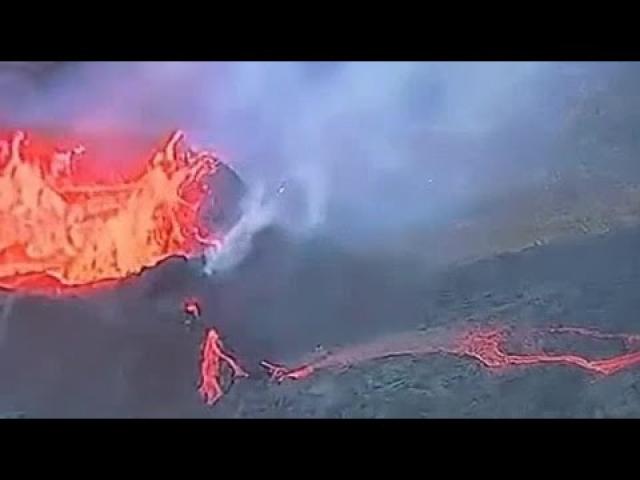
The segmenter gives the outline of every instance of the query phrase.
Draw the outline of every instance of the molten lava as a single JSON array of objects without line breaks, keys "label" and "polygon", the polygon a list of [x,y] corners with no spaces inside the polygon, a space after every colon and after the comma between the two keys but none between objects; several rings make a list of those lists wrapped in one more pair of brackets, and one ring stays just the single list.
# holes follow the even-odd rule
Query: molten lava
[{"label": "molten lava", "polygon": [[[452,353],[475,358],[488,368],[504,368],[509,366],[547,364],[556,364],[576,366],[593,373],[604,375],[610,375],[640,363],[640,351],[622,354],[606,359],[593,360],[578,355],[570,354],[510,354],[506,352],[504,346],[506,335],[504,331],[497,329],[471,331],[460,339],[460,343],[450,352]],[[570,329],[571,333],[591,336],[595,338],[602,338],[606,335],[584,329]],[[569,333],[568,329],[563,333]],[[634,335],[630,335],[631,340]],[[607,337],[613,338],[613,335]]]},{"label": "molten lava", "polygon": [[286,379],[297,380],[307,378],[316,371],[325,369],[336,370],[345,369],[364,362],[380,359],[401,356],[413,356],[444,352],[442,346],[448,344],[446,332],[433,332],[427,333],[420,331],[389,335],[372,342],[348,346],[335,351],[322,354],[303,362],[298,367],[288,368],[271,362],[263,361],[260,365],[265,368],[273,380],[280,382]]},{"label": "molten lava", "polygon": [[186,314],[196,319],[201,316],[201,309],[200,304],[197,299],[189,298],[184,301],[183,305],[183,309]]},{"label": "molten lava", "polygon": [[223,391],[221,383],[222,371],[222,366],[224,362],[231,368],[232,372],[233,378],[247,377],[248,375],[237,363],[232,356],[225,351],[219,336],[215,329],[207,329],[202,348],[201,371],[201,378],[199,391],[207,405],[212,405],[218,401],[223,395]]},{"label": "molten lava", "polygon": [[62,150],[42,139],[30,138],[18,131],[6,141],[0,141],[0,288],[35,293],[60,293],[119,281],[138,274],[171,257],[187,258],[201,252],[204,246],[218,246],[220,241],[201,224],[199,211],[208,191],[204,180],[218,169],[218,160],[209,152],[199,152],[184,148],[180,131],[174,133],[163,147],[150,156],[141,172],[108,182],[86,169],[78,168],[77,157],[85,154],[84,147]]},{"label": "molten lava", "polygon": [[[575,354],[516,354],[508,353],[505,346],[508,331],[498,328],[471,329],[460,335],[444,336],[440,334],[426,335],[422,332],[394,335],[366,344],[350,346],[290,369],[264,360],[261,364],[275,381],[281,382],[286,379],[297,380],[306,378],[316,371],[323,369],[341,369],[369,361],[397,356],[417,356],[437,353],[448,354],[475,359],[487,368],[494,369],[501,369],[511,366],[531,366],[541,364],[549,364],[575,366],[596,374],[605,375],[615,374],[621,370],[640,364],[640,351],[627,352],[604,359],[591,359]],[[547,329],[549,333],[555,334],[568,333],[600,339],[619,339],[628,347],[639,342],[638,335],[628,334],[608,334],[584,328],[562,327]]]}]

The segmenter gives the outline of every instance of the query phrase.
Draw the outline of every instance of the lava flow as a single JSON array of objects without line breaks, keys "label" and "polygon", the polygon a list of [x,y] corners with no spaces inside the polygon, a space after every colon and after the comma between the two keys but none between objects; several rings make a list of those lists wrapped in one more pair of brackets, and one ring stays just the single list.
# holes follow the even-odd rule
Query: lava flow
[{"label": "lava flow", "polygon": [[223,395],[223,390],[221,384],[222,371],[221,369],[224,361],[231,369],[233,378],[247,377],[248,375],[238,364],[231,355],[226,352],[218,334],[215,329],[211,328],[206,331],[202,348],[201,371],[201,378],[199,390],[206,404],[212,405],[218,401]]},{"label": "lava flow", "polygon": [[[219,335],[214,328],[210,328],[205,331],[205,336],[202,345],[200,368],[200,379],[199,392],[202,396],[204,401],[209,405],[215,404],[223,395],[222,380],[222,368],[224,362],[231,368],[233,378],[238,378],[247,377],[248,375],[239,365],[232,355],[226,352]],[[183,306],[184,312],[195,319],[201,316],[202,311],[199,301],[193,298],[189,298],[184,301]]]},{"label": "lava flow", "polygon": [[0,141],[0,283],[0,289],[15,290],[30,293],[63,293],[120,281],[138,274],[171,257],[188,258],[201,252],[205,246],[219,246],[219,240],[201,225],[199,211],[208,190],[205,179],[218,169],[218,160],[211,153],[194,151],[182,145],[183,133],[175,132],[164,145],[150,157],[141,173],[109,182],[76,168],[78,157],[85,154],[83,146],[61,151],[55,144],[17,132],[8,141]]},{"label": "lava flow", "polygon": [[194,318],[199,318],[201,315],[201,308],[200,304],[197,299],[193,298],[189,298],[184,301],[183,305],[183,309],[186,314]]},{"label": "lava flow", "polygon": [[[451,353],[475,358],[488,368],[501,368],[519,365],[554,364],[561,364],[579,367],[593,373],[604,375],[610,375],[640,363],[640,351],[622,354],[606,359],[595,360],[572,354],[508,354],[503,347],[506,337],[506,331],[495,329],[485,331],[481,330],[473,331],[462,337],[458,345]],[[571,333],[587,335],[597,338],[603,338],[603,334],[585,329],[571,329]]]},{"label": "lava flow", "polygon": [[[276,381],[304,379],[320,369],[341,369],[372,360],[398,356],[418,356],[437,353],[448,354],[475,359],[487,368],[494,369],[501,369],[511,366],[531,366],[541,364],[551,364],[575,366],[599,375],[610,375],[640,363],[640,350],[626,353],[603,359],[591,359],[574,354],[514,354],[506,352],[505,345],[508,331],[499,328],[470,329],[461,335],[453,335],[446,338],[440,334],[428,335],[423,332],[418,332],[395,335],[367,344],[348,347],[290,369],[270,362],[263,361],[262,365]],[[628,346],[638,341],[638,335],[608,334],[582,328],[561,327],[548,329],[548,333],[571,333],[599,339],[620,339]]]},{"label": "lava flow", "polygon": [[328,369],[335,369],[339,370],[368,361],[385,358],[401,356],[414,356],[445,352],[439,344],[446,344],[444,332],[427,334],[421,331],[389,335],[369,343],[354,345],[331,352],[327,352],[309,360],[294,368],[289,368],[270,362],[264,361],[260,363],[275,381],[281,382],[286,379],[297,380],[305,378],[319,370]]}]

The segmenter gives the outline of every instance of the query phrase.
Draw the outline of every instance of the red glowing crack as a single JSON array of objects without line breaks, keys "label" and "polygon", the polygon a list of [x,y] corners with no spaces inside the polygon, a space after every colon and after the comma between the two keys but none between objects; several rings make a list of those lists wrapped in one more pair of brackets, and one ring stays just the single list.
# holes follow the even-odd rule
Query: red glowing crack
[{"label": "red glowing crack", "polygon": [[357,364],[373,360],[401,356],[417,356],[444,352],[441,345],[445,343],[447,336],[445,332],[433,332],[429,335],[421,331],[389,335],[369,343],[354,345],[326,353],[319,357],[302,363],[299,367],[290,368],[267,361],[261,362],[262,367],[266,369],[271,378],[279,383],[285,380],[298,380],[306,378],[316,371],[325,369],[336,370],[341,370]]},{"label": "red glowing crack", "polygon": [[621,340],[625,346],[630,347],[637,345],[640,341],[640,335],[636,334],[612,333],[603,332],[593,329],[578,327],[569,327],[561,326],[559,327],[552,327],[547,330],[549,333],[562,334],[572,334],[589,337],[597,339],[610,340]]},{"label": "red glowing crack", "polygon": [[285,379],[296,380],[304,379],[314,373],[317,369],[312,365],[303,365],[300,367],[288,369],[285,366],[266,361],[262,361],[261,364],[267,371],[271,378],[279,382]]},{"label": "red glowing crack", "polygon": [[[595,360],[574,354],[514,354],[506,351],[505,344],[508,333],[506,329],[496,328],[481,328],[468,330],[460,334],[442,335],[442,332],[427,335],[423,332],[416,332],[391,336],[366,344],[349,346],[294,368],[288,368],[265,360],[261,364],[275,381],[307,379],[315,371],[326,369],[342,369],[368,361],[398,356],[419,356],[436,353],[453,355],[475,359],[489,369],[502,369],[512,366],[531,366],[543,364],[549,364],[575,366],[596,374],[610,375],[640,363],[640,350],[617,355],[609,358]],[[569,333],[601,339],[621,339],[627,346],[638,341],[638,335],[610,334],[584,328],[568,327],[559,327],[547,330],[551,333]]]}]

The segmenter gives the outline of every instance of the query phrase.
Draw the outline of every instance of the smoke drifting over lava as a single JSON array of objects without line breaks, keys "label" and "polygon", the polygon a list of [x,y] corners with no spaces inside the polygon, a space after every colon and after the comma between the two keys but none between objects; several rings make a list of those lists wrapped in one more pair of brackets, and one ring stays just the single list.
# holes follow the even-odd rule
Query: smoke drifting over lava
[{"label": "smoke drifting over lava", "polygon": [[447,221],[452,215],[498,196],[502,191],[527,182],[556,160],[545,151],[555,128],[562,124],[564,107],[578,95],[579,87],[607,67],[576,64],[512,63],[408,63],[242,62],[234,63],[136,62],[69,64],[27,92],[21,80],[5,80],[24,87],[3,89],[12,100],[3,104],[2,121],[13,124],[40,124],[58,128],[90,130],[118,129],[154,136],[179,127],[204,147],[211,147],[239,172],[253,193],[246,205],[246,217],[229,238],[239,242],[222,255],[209,257],[208,270],[233,266],[249,248],[251,235],[266,225],[276,223],[297,234],[321,233],[348,244],[384,246],[386,238],[420,226]]}]

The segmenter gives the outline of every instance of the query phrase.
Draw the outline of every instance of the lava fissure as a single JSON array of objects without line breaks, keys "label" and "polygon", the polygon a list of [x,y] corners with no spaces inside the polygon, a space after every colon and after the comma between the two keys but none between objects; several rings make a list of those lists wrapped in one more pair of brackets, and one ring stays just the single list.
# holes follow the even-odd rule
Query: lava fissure
[{"label": "lava fissure", "polygon": [[[298,380],[306,378],[318,370],[345,368],[365,362],[395,356],[418,356],[437,353],[475,359],[484,366],[491,369],[502,369],[512,366],[530,366],[542,364],[550,364],[574,366],[599,375],[611,375],[640,363],[640,351],[630,352],[603,359],[594,360],[575,354],[509,354],[504,347],[508,330],[499,328],[470,329],[460,335],[456,335],[446,338],[439,335],[425,336],[423,332],[397,335],[366,344],[347,347],[329,354],[322,358],[291,368],[265,361],[261,363],[273,380],[280,382],[284,380]],[[587,336],[598,339],[623,339],[626,345],[638,339],[638,335],[608,334],[584,328],[562,327],[548,330],[552,333],[570,333]]]}]

